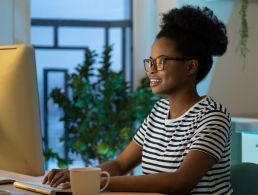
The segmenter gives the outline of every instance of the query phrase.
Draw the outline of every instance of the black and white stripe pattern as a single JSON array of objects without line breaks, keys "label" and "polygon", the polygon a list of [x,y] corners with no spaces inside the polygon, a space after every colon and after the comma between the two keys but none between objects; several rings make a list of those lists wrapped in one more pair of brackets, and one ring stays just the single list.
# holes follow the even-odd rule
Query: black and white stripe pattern
[{"label": "black and white stripe pattern", "polygon": [[192,190],[191,194],[211,194],[218,195],[233,194],[232,188],[230,182],[230,149],[231,121],[230,116],[225,107],[215,102],[212,98],[207,96],[190,108],[188,111],[178,118],[174,119],[167,119],[169,111],[169,101],[165,99],[159,100],[141,126],[134,137],[134,141],[143,148],[142,161],[142,169],[144,174],[163,172],[174,172],[179,168],[180,164],[189,151],[196,150],[204,152],[214,157],[217,162],[201,179],[197,186]]}]

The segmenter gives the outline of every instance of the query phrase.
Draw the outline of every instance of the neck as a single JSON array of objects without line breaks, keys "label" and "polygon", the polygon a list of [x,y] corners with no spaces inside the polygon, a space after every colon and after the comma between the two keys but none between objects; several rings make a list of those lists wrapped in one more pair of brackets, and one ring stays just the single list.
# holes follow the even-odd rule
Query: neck
[{"label": "neck", "polygon": [[169,98],[170,106],[170,110],[168,118],[171,119],[176,118],[182,115],[183,114],[197,102],[201,100],[203,98],[199,96],[195,88],[193,89],[183,90],[179,92],[176,94],[171,95],[167,98]]}]

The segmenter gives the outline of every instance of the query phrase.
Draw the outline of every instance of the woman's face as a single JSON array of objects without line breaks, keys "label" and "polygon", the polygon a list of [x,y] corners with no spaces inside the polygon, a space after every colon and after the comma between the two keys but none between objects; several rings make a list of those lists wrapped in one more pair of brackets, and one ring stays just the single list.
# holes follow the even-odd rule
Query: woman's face
[{"label": "woman's face", "polygon": [[[164,70],[155,70],[155,68],[151,68],[151,70],[147,72],[147,74],[150,80],[150,86],[154,94],[172,95],[186,87],[189,86],[190,82],[194,82],[191,76],[189,76],[189,65],[190,61],[188,60],[183,61],[169,60],[165,60],[164,66]],[[152,47],[150,59],[154,60],[158,58],[167,58],[165,57],[174,58],[182,58],[188,56],[183,56],[175,50],[175,44],[172,40],[162,37],[155,40]]]}]

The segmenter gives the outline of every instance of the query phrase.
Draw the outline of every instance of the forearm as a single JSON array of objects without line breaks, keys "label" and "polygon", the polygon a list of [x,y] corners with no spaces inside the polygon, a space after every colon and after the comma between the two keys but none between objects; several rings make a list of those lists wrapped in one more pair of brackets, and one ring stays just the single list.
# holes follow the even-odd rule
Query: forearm
[{"label": "forearm", "polygon": [[116,161],[117,160],[112,160],[107,162],[106,162],[99,165],[98,167],[99,167],[103,170],[101,171],[106,171],[112,176],[116,176],[123,175],[123,171],[122,171],[120,166],[119,165]]},{"label": "forearm", "polygon": [[124,151],[115,159],[105,163],[100,164],[99,167],[104,171],[105,171],[109,172],[111,176],[119,176],[128,174],[131,170],[133,170],[136,166],[140,164],[142,155],[142,148],[133,141],[130,142],[130,143]]},{"label": "forearm", "polygon": [[154,174],[145,175],[137,176],[118,176],[112,177],[110,178],[110,182],[107,189],[111,191],[118,191],[139,192],[153,192],[167,194],[177,194],[175,195],[184,194],[188,194],[192,188],[191,186],[186,183],[178,177],[176,173],[175,174],[171,173],[158,173]]}]

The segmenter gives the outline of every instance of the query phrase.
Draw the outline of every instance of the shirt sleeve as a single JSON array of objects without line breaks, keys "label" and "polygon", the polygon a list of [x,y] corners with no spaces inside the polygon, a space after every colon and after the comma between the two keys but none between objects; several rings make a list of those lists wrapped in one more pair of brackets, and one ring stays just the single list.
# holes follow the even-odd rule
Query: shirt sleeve
[{"label": "shirt sleeve", "polygon": [[212,156],[218,161],[220,160],[227,147],[228,144],[230,144],[231,126],[231,121],[230,116],[222,112],[214,110],[215,111],[210,111],[207,113],[205,115],[201,120],[195,132],[193,138],[192,136],[190,150],[196,150],[204,152]]}]

